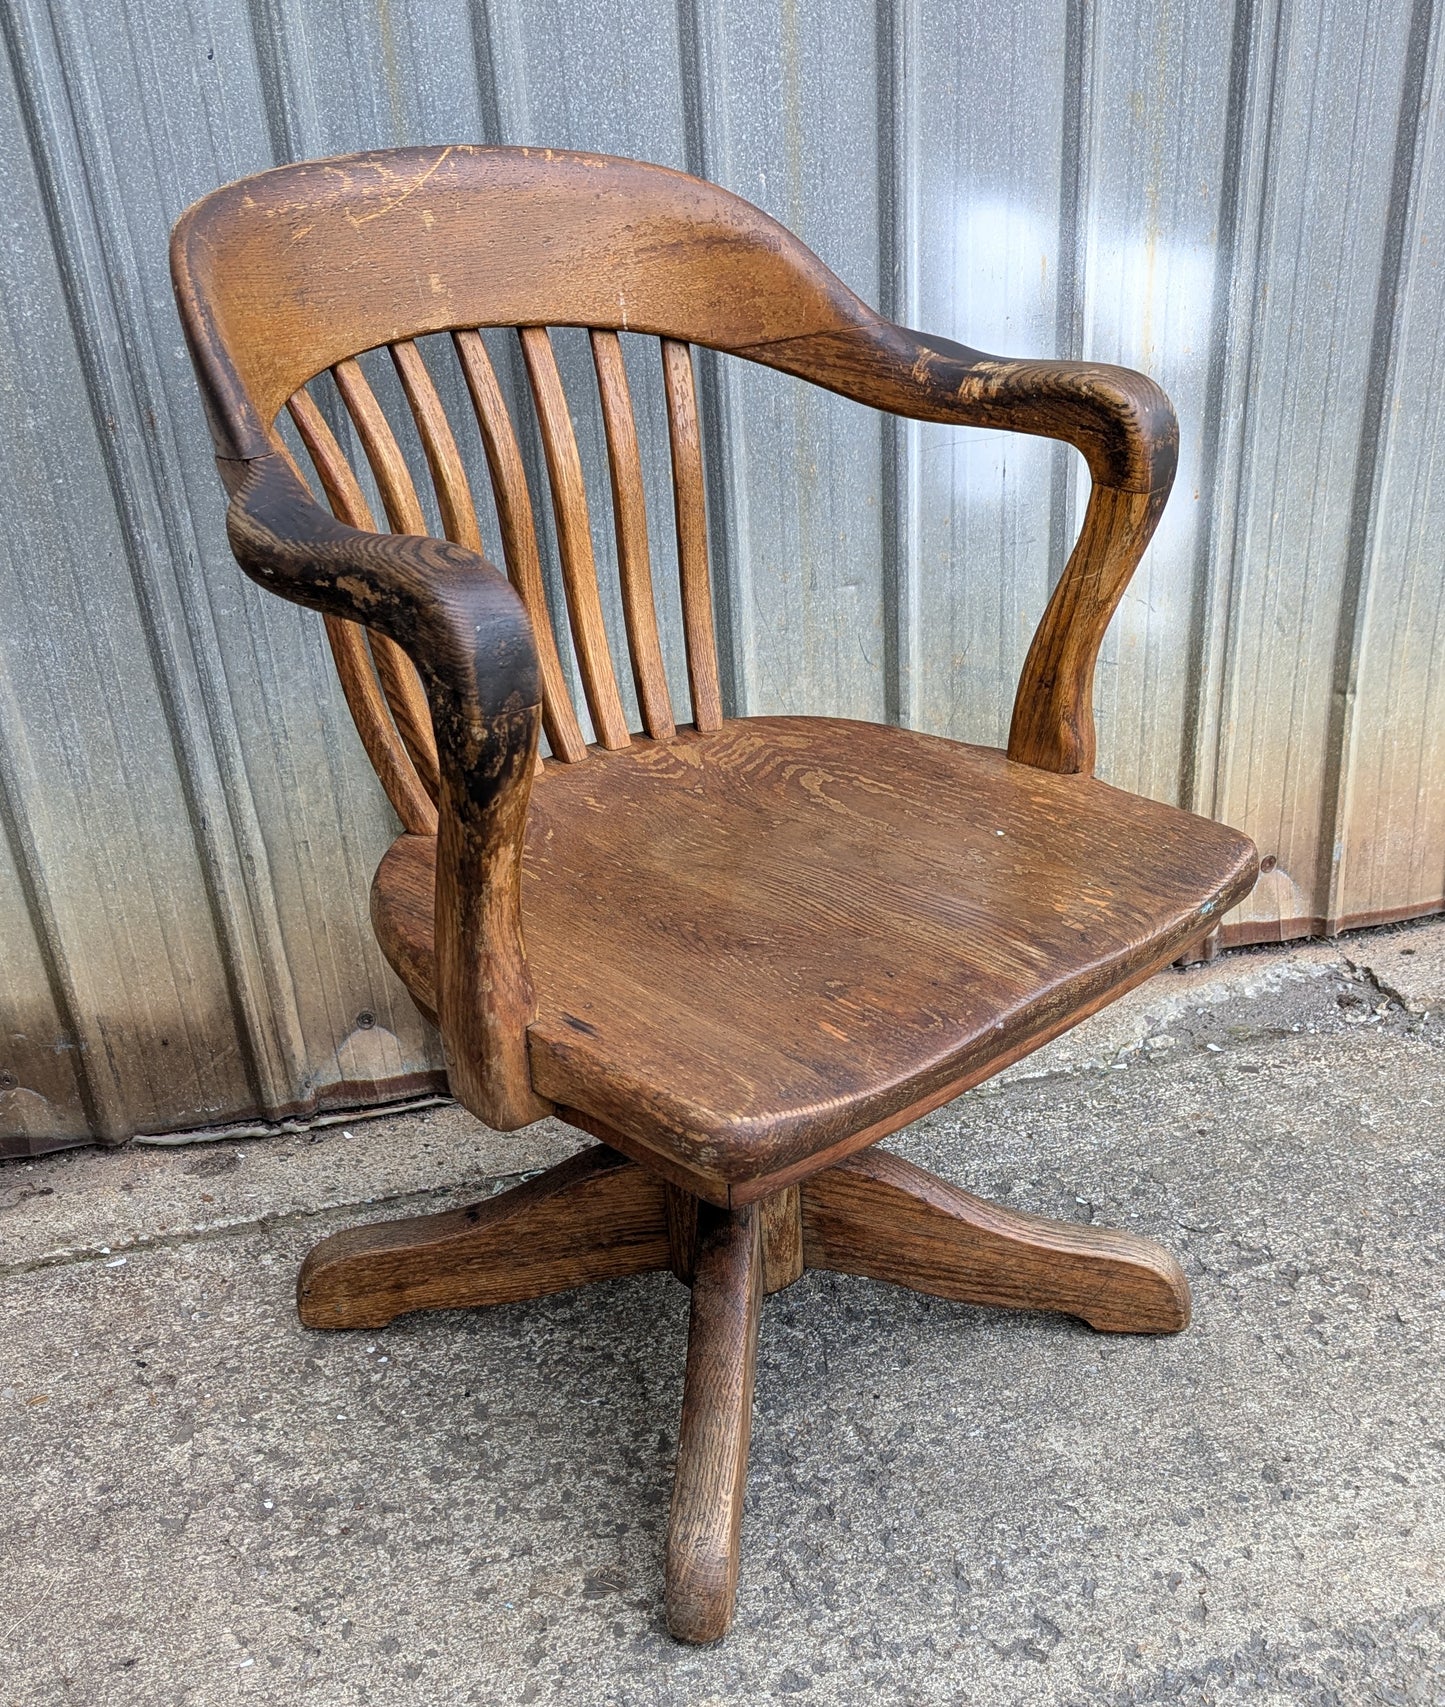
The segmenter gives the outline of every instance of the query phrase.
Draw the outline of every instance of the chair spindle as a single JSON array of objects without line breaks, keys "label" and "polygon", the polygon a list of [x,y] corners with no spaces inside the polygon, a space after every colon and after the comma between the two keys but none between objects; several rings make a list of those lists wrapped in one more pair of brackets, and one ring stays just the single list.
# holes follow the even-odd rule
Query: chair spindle
[{"label": "chair spindle", "polygon": [[603,620],[580,455],[549,332],[545,327],[521,327],[519,336],[538,418],[549,476],[567,606],[584,690],[597,737],[603,747],[616,750],[630,744]]},{"label": "chair spindle", "polygon": [[709,574],[703,465],[691,349],[686,342],[665,338],[661,339],[673,477],[678,561],[687,661],[694,723],[701,732],[721,728],[722,712]]},{"label": "chair spindle", "polygon": [[413,340],[404,340],[390,346],[392,359],[405,393],[428,464],[446,538],[480,554],[482,543],[469,482],[443,405],[420,352]]},{"label": "chair spindle", "polygon": [[452,336],[480,429],[491,478],[507,572],[531,619],[537,646],[544,698],[543,723],[553,756],[569,763],[585,759],[587,750],[566,683],[544,587],[532,505],[519,444],[491,359],[479,331],[461,330]]},{"label": "chair spindle", "polygon": [[670,738],[675,732],[657,623],[647,530],[646,504],[635,419],[620,340],[614,331],[592,329],[590,336],[606,437],[625,626],[639,705],[647,734],[654,738]]}]

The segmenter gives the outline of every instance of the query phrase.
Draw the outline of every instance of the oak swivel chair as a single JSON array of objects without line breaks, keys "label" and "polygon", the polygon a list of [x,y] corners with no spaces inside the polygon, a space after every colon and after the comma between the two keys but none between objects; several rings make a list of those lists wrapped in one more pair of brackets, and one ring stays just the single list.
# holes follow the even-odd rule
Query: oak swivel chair
[{"label": "oak swivel chair", "polygon": [[[462,146],[388,151],[283,167],[218,190],[185,213],[172,237],[173,282],[214,438],[235,557],[263,587],[322,612],[355,724],[404,830],[376,870],[371,912],[382,949],[421,1011],[440,1026],[453,1094],[487,1124],[510,1130],[552,1113],[598,1141],[546,1175],[469,1209],[339,1233],[310,1253],[298,1281],[301,1319],[313,1328],[378,1328],[404,1312],[523,1299],[605,1278],[669,1268],[693,1293],[666,1574],[667,1621],[682,1640],[716,1640],[732,1620],[760,1302],[813,1267],[874,1277],[953,1300],[1073,1313],[1104,1332],[1174,1332],[1188,1323],[1189,1289],[1174,1259],[1146,1238],[1005,1211],[872,1145],[1038,1047],[1175,958],[1252,887],[1257,854],[1241,834],[1093,780],[1092,672],[1105,628],[1158,520],[1175,471],[1176,421],[1163,392],[1138,373],[1085,363],[1000,359],[888,324],[785,229],[724,189],[660,167],[576,153]],[[724,717],[715,650],[692,343],[746,358],[892,413],[1059,438],[1082,451],[1094,479],[1080,537],[1027,652],[1006,752],[826,717]],[[656,618],[640,457],[619,331],[657,338],[668,419],[690,722],[674,717]],[[605,431],[626,636],[605,632],[581,461],[548,327],[588,328]],[[595,740],[585,742],[543,590],[534,514],[516,434],[480,328],[516,329],[545,457],[571,641]],[[457,436],[432,373],[441,358],[459,363],[490,473],[507,574],[486,561]],[[429,537],[414,474],[358,357],[386,350],[399,378],[446,538]],[[310,384],[329,372],[386,511],[383,532]],[[629,657],[642,729],[628,727],[612,650]],[[303,475],[277,425],[286,410],[313,468]]]}]

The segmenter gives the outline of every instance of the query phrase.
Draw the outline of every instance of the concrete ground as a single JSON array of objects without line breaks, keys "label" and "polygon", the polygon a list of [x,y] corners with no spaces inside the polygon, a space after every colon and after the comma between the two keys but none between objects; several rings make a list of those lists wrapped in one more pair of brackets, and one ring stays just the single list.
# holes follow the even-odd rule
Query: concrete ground
[{"label": "concrete ground", "polygon": [[1150,1231],[1178,1252],[1195,1287],[1195,1325],[1175,1340],[1104,1338],[1071,1321],[973,1310],[854,1279],[812,1273],[765,1308],[737,1622],[730,1639],[707,1652],[674,1646],[660,1626],[662,1547],[682,1380],[687,1293],[667,1276],[647,1277],[508,1308],[407,1319],[381,1334],[303,1331],[291,1308],[295,1270],[308,1245],[336,1227],[474,1198],[568,1153],[570,1138],[550,1123],[503,1139],[449,1108],[248,1143],[77,1153],[0,1166],[0,1427],[0,1704],[63,1704],[640,1703],[1251,1703],[1445,1703],[1445,927],[1433,924],[1296,949],[1247,952],[1155,982],[1046,1052],[890,1141],[921,1164],[1013,1205]]}]

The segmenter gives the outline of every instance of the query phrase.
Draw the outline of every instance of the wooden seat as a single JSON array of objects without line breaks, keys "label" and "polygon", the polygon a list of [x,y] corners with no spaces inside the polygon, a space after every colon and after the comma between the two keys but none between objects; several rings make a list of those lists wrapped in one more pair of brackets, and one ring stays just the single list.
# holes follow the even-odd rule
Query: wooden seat
[{"label": "wooden seat", "polygon": [[[301,1319],[315,1329],[379,1328],[406,1311],[512,1302],[606,1278],[668,1269],[693,1290],[664,1593],[669,1627],[681,1640],[715,1641],[732,1620],[761,1301],[814,1267],[854,1273],[975,1304],[1066,1311],[1107,1332],[1174,1333],[1189,1321],[1189,1289],[1175,1260],[1145,1237],[998,1209],[872,1145],[1062,1031],[1202,937],[1254,881],[1255,850],[1235,832],[1095,782],[1091,679],[1105,629],[1158,521],[1173,478],[1178,432],[1167,398],[1144,376],[1100,364],[1003,359],[887,323],[784,229],[726,190],[654,165],[554,151],[461,146],[394,150],[283,167],[216,191],[187,212],[172,235],[172,278],[210,424],[236,559],[261,586],[322,613],[353,721],[403,831],[375,875],[372,917],[387,957],[442,1035],[453,1094],[484,1121],[507,1130],[552,1113],[601,1141],[539,1178],[468,1209],[340,1232],[310,1252],[297,1283]],[[915,419],[1048,435],[1079,450],[1094,482],[1079,536],[1023,661],[1006,753],[834,718],[725,718],[716,642],[694,343]],[[632,389],[647,384],[666,406],[681,655],[668,672]],[[591,402],[605,442],[619,612],[609,633],[574,409]],[[585,328],[589,398],[565,384],[551,327]],[[556,550],[553,622],[533,484],[545,480]],[[493,503],[479,509],[467,468],[484,468]],[[492,528],[505,575],[482,551]]]},{"label": "wooden seat", "polygon": [[[548,765],[532,790],[521,901],[538,1008],[529,1030],[532,1083],[553,1102],[608,1126],[611,1142],[716,1203],[746,1202],[926,1112],[1172,959],[1198,933],[1201,905],[1217,912],[1251,880],[1251,844],[1219,825],[1078,776],[1063,777],[1009,762],[1002,753],[892,728],[826,719],[728,720],[716,734],[634,744],[584,765]],[[422,1010],[434,1014],[435,838],[403,837],[382,862],[373,889],[372,917],[383,949]]]}]

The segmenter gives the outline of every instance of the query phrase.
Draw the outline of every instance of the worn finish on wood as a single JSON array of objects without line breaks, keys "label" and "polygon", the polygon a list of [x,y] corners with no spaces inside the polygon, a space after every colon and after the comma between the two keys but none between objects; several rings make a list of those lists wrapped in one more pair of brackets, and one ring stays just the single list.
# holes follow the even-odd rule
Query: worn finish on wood
[{"label": "worn finish on wood", "polygon": [[[221,456],[245,458],[268,450],[268,424],[288,396],[316,372],[366,349],[435,331],[494,324],[522,326],[547,449],[570,595],[586,684],[603,744],[621,745],[620,716],[606,690],[611,668],[594,631],[575,444],[544,328],[551,323],[655,332],[664,338],[681,538],[697,539],[702,505],[686,343],[697,342],[772,366],[871,405],[924,419],[1057,437],[1082,451],[1098,489],[1152,498],[1144,513],[1154,516],[1173,479],[1178,431],[1166,397],[1147,377],[1103,364],[1004,359],[889,324],[844,286],[790,233],[728,191],[655,166],[557,151],[450,147],[407,149],[283,167],[213,193],[177,224],[172,271]],[[1056,679],[1041,659],[1019,734],[1015,754],[1052,769],[1085,769],[1094,738],[1076,683],[1096,654],[1108,592],[1137,561],[1149,533],[1131,505],[1100,503],[1053,606],[1100,607],[1081,627],[1070,669]],[[686,600],[699,631],[704,615],[696,553],[685,559]],[[701,717],[712,715],[703,683]]]},{"label": "worn finish on wood", "polygon": [[668,1627],[673,1636],[696,1644],[717,1641],[732,1622],[739,1565],[739,1539],[749,1443],[758,1327],[763,1290],[759,1212],[751,1207],[733,1212],[700,1205],[682,1415],[667,1544],[665,1605]]},{"label": "worn finish on wood", "polygon": [[530,627],[513,589],[486,561],[450,543],[407,535],[368,534],[345,526],[317,508],[283,456],[275,453],[220,466],[233,494],[227,524],[236,559],[260,583],[314,609],[384,631],[424,669],[440,761],[439,818],[434,893],[438,936],[432,1001],[441,1025],[454,1091],[482,1117],[503,1130],[526,1124],[549,1109],[532,1087],[524,1033],[535,1007],[519,923],[521,847],[539,728],[539,681]]},{"label": "worn finish on wood", "polygon": [[463,1209],[380,1223],[335,1234],[312,1248],[298,1280],[298,1308],[303,1323],[316,1329],[380,1328],[401,1314],[416,1310],[465,1308],[525,1299],[598,1281],[667,1268],[669,1251],[661,1182],[636,1164],[599,1145],[510,1190]]},{"label": "worn finish on wood", "polygon": [[875,1148],[811,1178],[802,1189],[803,1258],[807,1267],[864,1275],[936,1296],[973,1304],[1060,1312],[1080,1317],[1100,1332],[1175,1333],[1189,1325],[1190,1290],[1179,1264],[1156,1242],[1128,1232],[1042,1218],[993,1205],[931,1175],[899,1157]]},{"label": "worn finish on wood", "polygon": [[[1173,1260],[1147,1240],[1005,1212],[866,1146],[1036,1047],[1175,957],[1252,885],[1255,849],[1234,831],[1093,781],[1092,675],[1105,628],[1158,520],[1173,477],[1176,435],[1170,404],[1147,378],[1097,364],[1003,360],[888,324],[784,230],[726,191],[662,169],[548,150],[411,149],[277,170],[210,196],[177,226],[172,254],[177,296],[211,419],[238,560],[262,584],[325,613],[358,725],[408,829],[376,872],[371,904],[379,942],[422,1010],[440,1021],[457,1096],[494,1126],[516,1126],[551,1109],[608,1144],[487,1205],[329,1239],[302,1271],[305,1321],[376,1326],[404,1310],[516,1299],[598,1278],[667,1267],[693,1287],[687,1372],[667,1557],[667,1623],[682,1640],[715,1641],[732,1620],[760,1302],[817,1265],[971,1302],[1068,1311],[1107,1331],[1174,1332],[1188,1320],[1188,1290]],[[767,364],[862,402],[919,418],[1054,436],[1082,451],[1095,481],[1079,540],[1040,623],[1019,682],[1008,754],[870,724],[806,718],[723,721],[709,580],[702,458],[691,343]],[[679,575],[694,727],[675,730],[658,635],[636,428],[619,339],[623,328],[660,337],[671,452]],[[603,410],[627,637],[645,735],[628,734],[602,614],[581,460],[547,326],[588,327]],[[544,447],[573,644],[599,747],[584,748],[548,615],[521,455],[479,330],[517,328]],[[511,585],[483,561],[463,462],[416,337],[450,330],[486,447]],[[389,347],[428,465],[447,541],[429,540],[410,470],[356,358]],[[353,472],[303,388],[328,368],[353,419],[394,533],[376,535]],[[318,509],[272,428],[287,399],[336,517]],[[404,761],[361,653],[359,623],[367,632]],[[535,761],[543,715],[555,757]]]},{"label": "worn finish on wood", "polygon": [[[1168,963],[1253,881],[1255,853],[1235,832],[1101,784],[1010,763],[1003,755],[907,731],[821,719],[749,719],[570,766],[548,766],[535,788],[527,834],[523,903],[539,1011],[529,1033],[534,1084],[553,1103],[592,1113],[630,1154],[665,1156],[683,1170],[679,1183],[715,1201],[740,1201],[780,1169],[837,1159],[831,1145],[879,1137],[1148,972]],[[431,996],[430,844],[404,837],[378,868],[373,913],[383,950],[424,1008]]]}]

